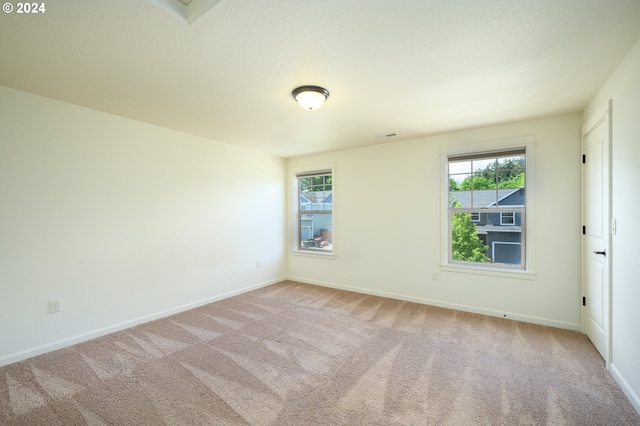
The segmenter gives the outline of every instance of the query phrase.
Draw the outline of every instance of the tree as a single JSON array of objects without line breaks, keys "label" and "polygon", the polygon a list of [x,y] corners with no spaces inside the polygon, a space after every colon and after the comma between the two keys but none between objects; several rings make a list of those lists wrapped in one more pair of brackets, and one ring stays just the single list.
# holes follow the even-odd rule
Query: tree
[{"label": "tree", "polygon": [[494,189],[495,187],[495,180],[493,181],[481,175],[475,175],[466,178],[460,183],[459,188],[461,190],[471,190]]},{"label": "tree", "polygon": [[525,160],[523,155],[518,157],[504,158],[499,158],[494,162],[490,163],[482,172],[482,176],[494,182],[498,183],[499,187],[508,187],[506,186],[500,186],[500,184],[510,181],[518,176],[522,176],[523,184],[524,186],[524,178]]},{"label": "tree", "polygon": [[525,186],[525,172],[524,174],[525,163],[524,156],[499,160],[498,158],[482,170],[478,170],[472,175],[466,178],[452,189],[450,184],[450,190],[477,190],[501,188],[517,188]]},{"label": "tree", "polygon": [[453,178],[449,178],[449,191],[455,191],[460,189],[458,184]]},{"label": "tree", "polygon": [[[487,251],[489,247],[484,244],[477,235],[477,228],[475,224],[471,222],[471,215],[468,213],[452,213],[451,237],[452,255],[453,260],[479,262],[488,262]],[[459,207],[460,203],[456,202],[453,207]]]},{"label": "tree", "polygon": [[313,176],[301,178],[299,182],[301,192],[331,191],[332,189],[332,175],[321,175],[319,176]]},{"label": "tree", "polygon": [[505,181],[500,182],[499,184],[499,188],[519,188],[525,186],[525,176],[524,172],[519,173],[521,174],[516,175],[509,179]]}]

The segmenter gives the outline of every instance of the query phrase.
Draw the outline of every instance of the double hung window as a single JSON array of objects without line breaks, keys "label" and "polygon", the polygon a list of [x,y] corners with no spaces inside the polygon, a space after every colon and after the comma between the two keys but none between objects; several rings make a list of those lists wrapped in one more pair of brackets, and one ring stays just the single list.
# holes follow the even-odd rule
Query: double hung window
[{"label": "double hung window", "polygon": [[474,264],[494,268],[526,269],[525,242],[526,200],[526,155],[525,148],[469,154],[447,155],[447,176],[449,185],[447,213],[448,217],[448,264]]},{"label": "double hung window", "polygon": [[311,172],[300,173],[296,174],[297,190],[297,207],[298,236],[297,240],[298,250],[332,253],[333,249],[333,186],[331,169]]}]

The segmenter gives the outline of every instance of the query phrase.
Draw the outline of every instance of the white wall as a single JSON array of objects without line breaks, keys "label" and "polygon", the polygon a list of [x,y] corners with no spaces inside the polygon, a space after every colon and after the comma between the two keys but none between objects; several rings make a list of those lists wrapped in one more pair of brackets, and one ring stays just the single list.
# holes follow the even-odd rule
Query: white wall
[{"label": "white wall", "polygon": [[638,268],[638,255],[640,248],[640,227],[638,227],[638,214],[640,210],[640,192],[637,187],[640,180],[640,168],[638,164],[640,160],[640,41],[617,69],[608,81],[590,103],[584,114],[585,121],[595,114],[597,110],[606,106],[608,101],[612,99],[613,108],[612,117],[612,213],[617,222],[617,234],[612,237],[612,349],[611,372],[625,390],[640,413],[640,307],[640,274]]},{"label": "white wall", "polygon": [[[287,166],[289,170],[320,163],[335,163],[334,196],[334,239],[335,259],[302,256],[289,251],[289,277],[302,281],[481,313],[580,330],[580,132],[582,116],[578,113],[547,118],[488,127],[363,148],[288,159]],[[535,276],[533,280],[441,271],[439,281],[432,280],[432,272],[439,271],[441,241],[441,150],[457,145],[520,137],[532,135],[535,139],[535,175],[528,178],[534,179],[536,201],[529,214],[535,214]],[[288,206],[290,229],[294,226],[293,206]]]},{"label": "white wall", "polygon": [[[285,275],[284,242],[284,160],[255,152],[9,89],[0,87],[0,366],[161,315],[281,279]],[[48,314],[48,300],[61,298],[62,313]],[[258,259],[263,267],[256,269]]]}]

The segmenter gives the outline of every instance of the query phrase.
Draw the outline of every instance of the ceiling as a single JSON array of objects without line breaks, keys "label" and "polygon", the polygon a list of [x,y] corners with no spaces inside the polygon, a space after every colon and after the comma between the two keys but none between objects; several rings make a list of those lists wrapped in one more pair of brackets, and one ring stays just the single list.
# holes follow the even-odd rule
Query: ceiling
[{"label": "ceiling", "polygon": [[[137,0],[46,0],[46,13],[24,15],[3,13],[0,17],[0,84],[5,86],[196,135],[284,157],[350,148],[511,121],[581,111],[640,38],[640,0],[547,0],[525,1],[501,0],[266,0]],[[305,111],[290,96],[295,87],[309,84],[329,89],[331,97],[319,111]],[[189,24],[187,18],[166,5],[174,1],[182,8],[204,7],[205,12]],[[398,134],[388,138],[379,136],[392,133]]]}]

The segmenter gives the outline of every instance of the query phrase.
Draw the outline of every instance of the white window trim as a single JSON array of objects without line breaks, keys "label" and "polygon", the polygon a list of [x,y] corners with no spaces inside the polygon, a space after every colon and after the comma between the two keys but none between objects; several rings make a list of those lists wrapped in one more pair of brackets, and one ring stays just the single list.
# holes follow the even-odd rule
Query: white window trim
[{"label": "white window trim", "polygon": [[[470,212],[471,218],[471,222],[476,223],[482,222],[481,221],[481,212],[472,212],[471,214]],[[474,214],[477,214],[477,219],[474,220],[473,217]]]},{"label": "white window trim", "polygon": [[[500,225],[515,225],[515,212],[500,212]],[[510,216],[513,221],[510,223],[505,223],[503,220],[503,215],[505,214],[509,214],[512,216]]]},{"label": "white window trim", "polygon": [[[290,175],[288,180],[289,184],[287,189],[290,195],[289,202],[289,217],[287,229],[288,229],[290,253],[296,255],[316,258],[333,259],[337,258],[336,229],[336,216],[334,208],[337,196],[336,185],[336,168],[334,163],[321,163],[291,168],[288,173]],[[332,180],[332,251],[330,252],[303,250],[299,248],[298,209],[299,202],[298,183],[297,176],[302,173],[321,171],[326,171],[331,170]]]},{"label": "white window trim", "polygon": [[[535,136],[524,136],[520,137],[443,147],[440,151],[441,159],[441,255],[440,269],[445,271],[523,279],[535,279],[535,201]],[[526,148],[526,212],[527,218],[525,224],[525,261],[526,269],[511,269],[494,266],[487,266],[483,264],[462,264],[449,261],[449,244],[450,236],[448,212],[449,194],[448,169],[448,157],[453,155],[489,153],[516,148]]]}]

